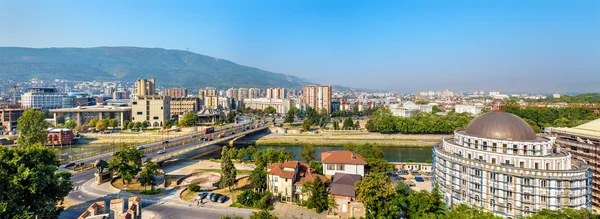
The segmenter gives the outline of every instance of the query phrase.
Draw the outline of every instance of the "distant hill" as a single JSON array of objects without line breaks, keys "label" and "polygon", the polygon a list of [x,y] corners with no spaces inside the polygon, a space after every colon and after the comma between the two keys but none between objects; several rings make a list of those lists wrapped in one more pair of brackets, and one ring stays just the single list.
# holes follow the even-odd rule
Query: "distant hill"
[{"label": "distant hill", "polygon": [[310,82],[305,79],[294,76],[270,72],[251,67],[243,66],[229,61],[185,51],[156,48],[121,47],[71,48],[39,48],[0,47],[0,77],[20,81],[29,80],[34,77],[50,80],[56,79],[77,80],[97,80],[102,81],[111,80],[134,81],[140,78],[156,78],[158,86],[181,87],[192,89],[209,86],[222,89],[230,87],[299,87]]}]

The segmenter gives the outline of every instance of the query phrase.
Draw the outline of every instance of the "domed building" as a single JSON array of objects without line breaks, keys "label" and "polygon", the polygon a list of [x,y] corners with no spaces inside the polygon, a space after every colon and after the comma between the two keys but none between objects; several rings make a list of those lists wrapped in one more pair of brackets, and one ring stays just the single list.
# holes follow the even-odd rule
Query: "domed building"
[{"label": "domed building", "polygon": [[466,204],[481,207],[497,215],[509,218],[524,217],[543,209],[556,210],[562,208],[571,208],[591,210],[591,171],[587,164],[571,158],[571,154],[554,145],[554,138],[538,137],[528,123],[514,115],[504,112],[504,102],[500,100],[493,100],[492,105],[492,111],[475,118],[466,129],[455,131],[453,137],[447,138],[433,147],[433,185],[438,187],[448,205],[457,204]]}]

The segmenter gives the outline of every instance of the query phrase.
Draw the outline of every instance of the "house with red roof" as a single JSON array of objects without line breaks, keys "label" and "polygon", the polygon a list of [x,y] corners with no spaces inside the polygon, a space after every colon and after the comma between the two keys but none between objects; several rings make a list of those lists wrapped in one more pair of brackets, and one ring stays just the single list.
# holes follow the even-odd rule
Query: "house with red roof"
[{"label": "house with red roof", "polygon": [[307,163],[299,161],[288,161],[281,163],[276,163],[269,165],[267,176],[267,189],[274,195],[278,195],[281,197],[281,201],[292,202],[301,202],[309,198],[302,195],[302,187],[304,183],[313,181],[317,178],[323,182],[327,182],[328,181],[327,177],[316,173],[314,169],[309,167]]},{"label": "house with red roof", "polygon": [[326,177],[330,178],[337,173],[352,174],[359,175],[364,178],[365,168],[364,168],[367,163],[363,157],[359,154],[351,151],[339,150],[334,151],[321,152],[321,162],[323,165],[323,172]]}]

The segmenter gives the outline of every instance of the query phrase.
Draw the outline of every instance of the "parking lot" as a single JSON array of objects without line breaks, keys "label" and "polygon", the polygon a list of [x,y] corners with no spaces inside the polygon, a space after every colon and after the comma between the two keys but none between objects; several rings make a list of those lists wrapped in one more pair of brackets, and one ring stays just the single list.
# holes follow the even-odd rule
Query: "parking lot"
[{"label": "parking lot", "polygon": [[392,180],[396,183],[404,183],[412,189],[416,191],[424,190],[429,191],[433,190],[431,181],[432,175],[430,172],[418,171],[401,170],[391,175]]}]

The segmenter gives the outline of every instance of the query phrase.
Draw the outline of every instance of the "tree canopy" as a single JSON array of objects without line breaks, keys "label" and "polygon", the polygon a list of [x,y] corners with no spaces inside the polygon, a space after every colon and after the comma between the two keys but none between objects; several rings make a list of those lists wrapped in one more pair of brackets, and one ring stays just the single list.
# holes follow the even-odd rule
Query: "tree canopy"
[{"label": "tree canopy", "polygon": [[142,165],[142,158],[143,152],[130,145],[123,144],[119,146],[120,148],[112,157],[108,162],[109,166],[109,169],[113,171],[118,174],[121,178],[124,184],[130,183],[133,178],[140,172]]},{"label": "tree canopy", "polygon": [[198,116],[196,113],[190,112],[188,112],[184,114],[183,117],[179,123],[182,126],[191,126],[195,125],[198,120]]},{"label": "tree canopy", "polygon": [[306,144],[301,151],[301,156],[304,161],[309,162],[315,159],[316,159],[315,154],[315,146],[311,144]]},{"label": "tree canopy", "polygon": [[38,110],[30,109],[26,109],[22,114],[17,121],[17,130],[19,131],[18,144],[21,146],[29,146],[38,143],[44,143],[47,138],[47,129],[49,126],[48,122],[45,121],[45,116],[43,112]]},{"label": "tree canopy", "polygon": [[391,110],[381,107],[376,111],[374,112],[372,118],[367,122],[366,127],[370,132],[393,133],[399,132],[406,134],[447,134],[452,133],[455,129],[465,128],[473,118],[465,113],[455,113],[451,112],[446,115],[439,115],[431,113],[420,112],[410,117],[397,117],[392,115]]},{"label": "tree canopy", "polygon": [[222,150],[221,161],[221,180],[220,184],[222,188],[229,188],[230,191],[232,196],[232,200],[235,200],[234,194],[232,189],[235,184],[237,183],[236,178],[237,175],[235,166],[234,165],[231,160],[230,156],[228,152],[228,147],[224,146]]}]

